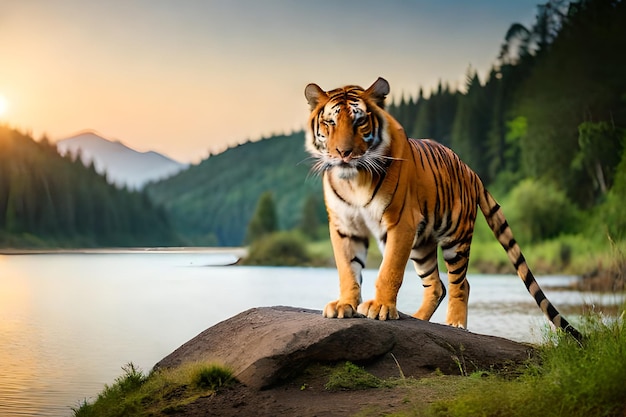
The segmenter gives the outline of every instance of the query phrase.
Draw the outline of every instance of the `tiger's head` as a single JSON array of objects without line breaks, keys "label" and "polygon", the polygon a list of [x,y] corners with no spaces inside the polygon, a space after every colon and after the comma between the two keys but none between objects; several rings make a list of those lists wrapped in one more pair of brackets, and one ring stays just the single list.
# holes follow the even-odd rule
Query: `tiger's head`
[{"label": "tiger's head", "polygon": [[306,148],[317,161],[313,169],[319,172],[334,169],[341,179],[352,179],[361,171],[372,173],[380,173],[385,169],[389,138],[386,132],[387,121],[384,109],[384,100],[390,90],[388,82],[382,78],[379,78],[366,90],[361,87],[352,85],[325,92],[317,84],[308,84],[305,89],[305,96],[311,108],[311,112],[306,137]]}]

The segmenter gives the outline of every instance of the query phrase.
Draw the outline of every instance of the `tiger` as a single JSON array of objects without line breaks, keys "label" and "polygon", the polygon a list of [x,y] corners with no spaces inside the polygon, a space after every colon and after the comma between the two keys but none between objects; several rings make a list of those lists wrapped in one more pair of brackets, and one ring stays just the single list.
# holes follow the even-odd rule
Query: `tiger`
[{"label": "tiger", "polygon": [[[322,313],[327,318],[364,317],[381,320],[398,320],[397,297],[409,258],[422,282],[424,294],[422,302],[414,317],[428,322],[449,291],[446,324],[467,330],[468,301],[470,290],[467,272],[474,227],[479,208],[530,294],[551,323],[579,340],[583,337],[557,310],[547,298],[533,276],[500,206],[484,186],[478,175],[449,148],[433,140],[408,138],[402,126],[385,109],[385,99],[391,89],[385,78],[378,78],[368,89],[353,85],[326,91],[313,83],[307,85],[304,92],[311,112],[305,131],[305,148],[314,160],[311,169],[320,175],[328,218],[330,238],[339,277],[339,298],[326,304]],[[377,241],[383,257],[375,283],[374,299],[365,301],[361,299],[362,271],[365,267],[370,235]],[[441,248],[447,271],[448,292],[440,279],[437,247]]]}]

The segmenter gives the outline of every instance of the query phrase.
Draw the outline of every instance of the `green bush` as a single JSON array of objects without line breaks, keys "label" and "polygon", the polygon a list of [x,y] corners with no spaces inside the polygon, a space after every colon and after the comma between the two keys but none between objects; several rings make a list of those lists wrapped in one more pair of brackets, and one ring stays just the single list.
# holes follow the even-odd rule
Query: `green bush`
[{"label": "green bush", "polygon": [[574,233],[580,229],[580,215],[579,211],[562,190],[558,189],[553,183],[527,179],[518,184],[511,192],[506,202],[504,212],[518,241],[525,243],[536,242],[553,238],[565,233]]},{"label": "green bush", "polygon": [[614,183],[607,195],[605,200],[595,211],[596,215],[592,217],[590,228],[598,234],[605,238],[607,234],[614,240],[620,240],[626,238],[626,216],[624,216],[624,208],[626,205],[626,150],[623,154],[622,159],[616,170]]},{"label": "green bush", "polygon": [[312,259],[307,250],[305,240],[298,232],[277,232],[265,236],[255,241],[250,245],[248,255],[244,262],[248,265],[294,266],[305,265],[311,263]]}]

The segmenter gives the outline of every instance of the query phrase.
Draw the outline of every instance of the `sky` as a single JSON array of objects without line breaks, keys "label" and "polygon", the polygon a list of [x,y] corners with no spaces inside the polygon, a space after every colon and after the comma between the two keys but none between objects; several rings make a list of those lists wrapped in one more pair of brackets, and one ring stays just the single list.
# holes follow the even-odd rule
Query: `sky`
[{"label": "sky", "polygon": [[350,83],[367,87],[382,75],[391,85],[390,100],[398,101],[404,95],[416,96],[421,86],[427,95],[441,81],[462,90],[466,72],[471,65],[483,79],[496,61],[506,31],[513,22],[532,25],[539,0],[311,0],[0,0],[0,122],[32,134],[37,140],[44,135],[54,141],[91,129],[110,140],[119,140],[139,151],[155,150],[182,162],[196,163],[209,155],[243,142],[302,129],[308,117],[308,106],[303,94],[306,84],[314,82],[327,91]]}]

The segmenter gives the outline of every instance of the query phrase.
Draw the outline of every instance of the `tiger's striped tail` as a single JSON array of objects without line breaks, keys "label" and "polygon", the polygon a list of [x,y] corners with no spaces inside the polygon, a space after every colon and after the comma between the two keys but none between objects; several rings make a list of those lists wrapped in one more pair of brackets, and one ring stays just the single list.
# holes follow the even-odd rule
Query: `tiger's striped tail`
[{"label": "tiger's striped tail", "polygon": [[537,304],[550,321],[556,326],[573,336],[577,341],[581,342],[583,338],[582,334],[563,317],[546,297],[528,266],[520,247],[514,238],[510,227],[499,205],[488,191],[483,186],[479,198],[479,206],[495,236],[505,250],[508,257],[514,266],[518,275],[524,283],[528,291],[535,300]]}]

